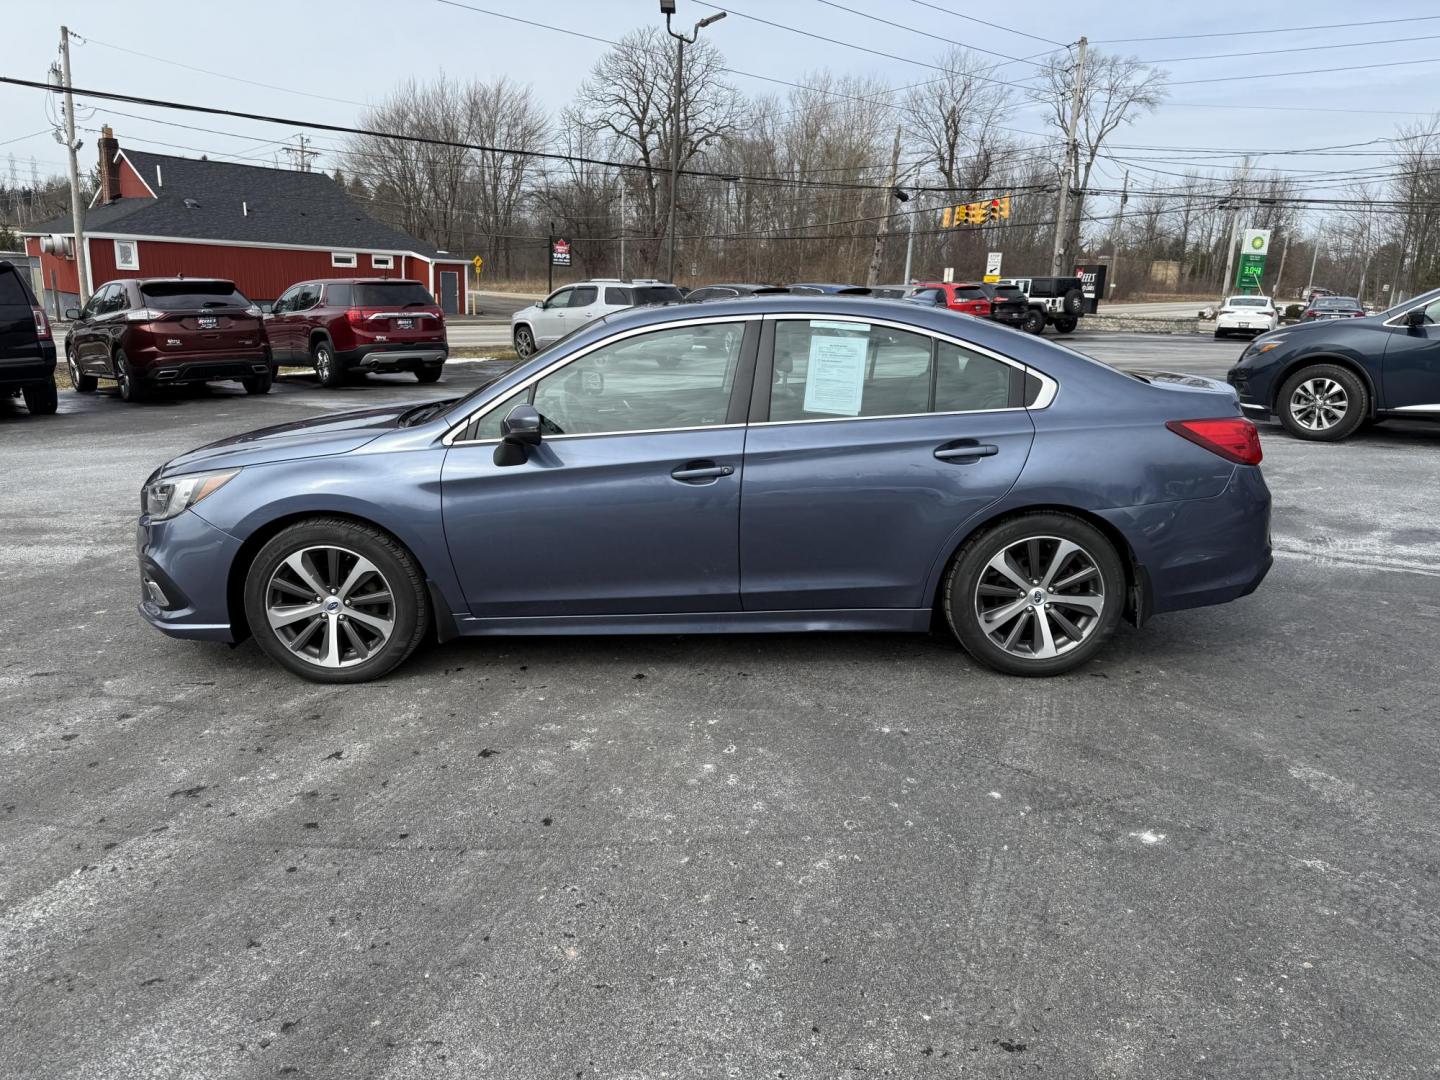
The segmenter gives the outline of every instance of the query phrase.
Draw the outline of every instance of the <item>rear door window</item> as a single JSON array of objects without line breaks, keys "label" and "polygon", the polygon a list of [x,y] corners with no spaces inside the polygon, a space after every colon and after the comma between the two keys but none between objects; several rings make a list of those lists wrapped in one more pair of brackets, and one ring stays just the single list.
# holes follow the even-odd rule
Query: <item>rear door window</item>
[{"label": "rear door window", "polygon": [[606,287],[604,297],[606,305],[628,306],[633,303],[630,289],[623,287]]},{"label": "rear door window", "polygon": [[325,286],[325,302],[327,306],[349,308],[351,304],[352,287],[348,284],[330,284]]},{"label": "rear door window", "polygon": [[570,307],[574,308],[587,307],[596,301],[598,294],[598,288],[594,286],[578,286],[572,290]]},{"label": "rear door window", "polygon": [[772,422],[902,415],[927,412],[929,400],[932,340],[924,335],[864,323],[815,319],[780,321],[775,327],[770,418]]},{"label": "rear door window", "polygon": [[1009,406],[1016,369],[990,357],[944,341],[937,343],[935,363],[935,384],[933,412],[957,412],[1001,409]]}]

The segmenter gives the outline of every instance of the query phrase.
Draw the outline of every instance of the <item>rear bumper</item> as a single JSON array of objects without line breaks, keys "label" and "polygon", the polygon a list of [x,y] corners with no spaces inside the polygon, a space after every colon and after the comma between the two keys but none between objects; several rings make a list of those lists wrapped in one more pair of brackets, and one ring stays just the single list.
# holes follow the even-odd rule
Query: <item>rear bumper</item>
[{"label": "rear bumper", "polygon": [[347,369],[366,371],[411,371],[424,367],[443,364],[449,355],[446,342],[413,344],[403,343],[387,343],[358,346],[352,349],[337,351],[336,356]]},{"label": "rear bumper", "polygon": [[173,352],[155,348],[148,348],[135,353],[126,352],[136,374],[149,381],[163,383],[186,383],[240,379],[271,371],[271,359],[268,349],[263,348],[218,352]]},{"label": "rear bumper", "polygon": [[188,510],[164,522],[151,522],[148,516],[142,516],[137,527],[137,553],[141,578],[139,612],[152,626],[173,637],[228,642],[235,640],[229,612],[227,590],[228,570],[242,543]]},{"label": "rear bumper", "polygon": [[1100,512],[1127,537],[1149,588],[1148,611],[1155,614],[1228,602],[1250,594],[1261,584],[1273,562],[1270,534],[1271,497],[1258,467],[1237,466],[1224,491],[1211,498],[1140,506]]},{"label": "rear bumper", "polygon": [[53,378],[56,365],[56,351],[52,341],[39,341],[39,351],[31,357],[0,359],[0,389],[11,390],[31,385],[48,383]]}]

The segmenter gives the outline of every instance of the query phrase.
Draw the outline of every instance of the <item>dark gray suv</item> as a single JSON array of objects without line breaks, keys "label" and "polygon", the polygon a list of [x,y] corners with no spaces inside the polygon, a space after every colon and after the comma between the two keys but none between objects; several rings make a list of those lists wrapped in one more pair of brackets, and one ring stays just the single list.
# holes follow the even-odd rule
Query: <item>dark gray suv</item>
[{"label": "dark gray suv", "polygon": [[50,323],[31,290],[23,272],[8,261],[0,260],[0,397],[22,396],[28,411],[33,415],[47,415],[57,412],[58,396],[54,377],[56,354]]}]

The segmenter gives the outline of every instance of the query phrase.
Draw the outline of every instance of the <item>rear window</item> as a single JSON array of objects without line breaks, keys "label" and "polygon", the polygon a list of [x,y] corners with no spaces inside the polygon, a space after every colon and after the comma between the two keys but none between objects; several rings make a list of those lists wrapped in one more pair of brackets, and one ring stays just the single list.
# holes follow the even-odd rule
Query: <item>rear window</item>
[{"label": "rear window", "polygon": [[633,304],[631,289],[623,287],[606,287],[604,297],[605,303],[611,305],[629,305]]},{"label": "rear window", "polygon": [[209,307],[246,307],[251,302],[229,281],[185,280],[172,282],[151,282],[140,286],[141,295],[147,300],[154,300],[159,307],[179,309],[197,309]]},{"label": "rear window", "polygon": [[635,305],[657,304],[682,301],[683,296],[679,289],[673,286],[637,286],[632,289],[633,301]]},{"label": "rear window", "polygon": [[957,286],[954,290],[954,294],[957,299],[981,299],[986,297],[985,291],[976,286]]},{"label": "rear window", "polygon": [[1021,300],[1025,299],[1025,295],[1023,291],[1017,287],[1011,286],[998,286],[994,288],[994,298],[1000,300]]},{"label": "rear window", "polygon": [[0,306],[6,306],[31,307],[31,301],[25,286],[17,271],[6,269],[0,271]]},{"label": "rear window", "polygon": [[403,307],[417,305],[435,305],[434,297],[419,282],[396,281],[357,284],[353,286],[356,306],[371,308]]},{"label": "rear window", "polygon": [[1264,308],[1268,306],[1268,302],[1265,298],[1253,297],[1231,297],[1228,302],[1229,306],[1236,307],[1249,307]]},{"label": "rear window", "polygon": [[1314,303],[1315,308],[1340,309],[1354,309],[1360,306],[1357,300],[1346,298],[1335,297],[1317,299]]}]

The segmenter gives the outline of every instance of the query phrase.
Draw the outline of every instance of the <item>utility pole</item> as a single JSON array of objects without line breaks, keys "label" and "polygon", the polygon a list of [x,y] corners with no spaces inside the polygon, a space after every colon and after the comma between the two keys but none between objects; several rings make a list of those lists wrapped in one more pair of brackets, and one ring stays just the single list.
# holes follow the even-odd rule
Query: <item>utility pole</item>
[{"label": "utility pole", "polygon": [[1078,162],[1077,132],[1083,103],[1085,63],[1088,43],[1083,35],[1078,42],[1075,71],[1073,79],[1071,111],[1067,132],[1065,163],[1058,196],[1051,273],[1057,275],[1063,273],[1065,249],[1069,227],[1070,205],[1070,187]]},{"label": "utility pole", "polygon": [[1277,274],[1272,291],[1272,302],[1281,295],[1281,291],[1285,264],[1288,253],[1288,249],[1290,238],[1290,234],[1287,229],[1284,243],[1282,247],[1282,253]]},{"label": "utility pole", "polygon": [[1223,305],[1225,299],[1229,294],[1236,250],[1239,242],[1239,230],[1240,206],[1232,208],[1231,231],[1228,246],[1226,264],[1222,282],[1221,296],[1220,300]]},{"label": "utility pole", "polygon": [[[871,257],[867,268],[865,285],[869,287],[877,284],[884,250],[884,242],[889,232],[890,216],[887,212],[878,225]],[[883,198],[899,198],[898,183],[898,170],[901,145],[902,127],[897,123],[892,152],[892,165],[889,184],[890,192]]]},{"label": "utility pole", "polygon": [[555,227],[553,219],[550,224],[546,255],[547,269],[547,297],[553,290],[554,249],[555,233]]},{"label": "utility pole", "polygon": [[[909,227],[902,283],[908,286],[911,282],[912,259],[915,237],[915,225],[916,219],[920,214],[920,206],[917,201],[917,207],[913,209],[910,214]],[[917,199],[923,198],[923,193],[917,193]]]},{"label": "utility pole", "polygon": [[74,255],[77,273],[77,290],[82,308],[89,300],[87,255],[84,234],[84,207],[79,184],[79,170],[77,154],[81,145],[76,136],[69,46],[70,34],[67,27],[62,25],[60,49],[62,61],[62,83],[64,90],[64,115],[74,238]]},{"label": "utility pole", "polygon": [[[1112,238],[1112,254],[1110,262],[1110,290],[1113,297],[1118,284],[1118,255],[1120,230],[1123,226],[1125,208],[1128,202],[1128,179],[1129,173],[1128,168],[1124,174],[1120,204],[1120,208]],[[1109,297],[1096,297],[1101,301]]]},{"label": "utility pole", "polygon": [[307,138],[303,132],[296,135],[298,147],[284,146],[281,151],[286,154],[295,165],[297,171],[310,172],[309,159],[319,156],[319,152],[307,148]]},{"label": "utility pole", "polygon": [[619,249],[619,275],[621,279],[625,280],[625,245],[626,223],[626,192],[623,173],[620,178],[620,226]]},{"label": "utility pole", "polygon": [[1309,295],[1314,285],[1314,277],[1320,248],[1321,234],[1317,232],[1312,257],[1312,262],[1310,270],[1304,298],[1308,300]]},{"label": "utility pole", "polygon": [[726,17],[727,13],[723,10],[696,23],[689,38],[671,28],[671,19],[675,11],[675,0],[660,0],[660,12],[665,15],[667,32],[678,41],[671,112],[672,138],[668,213],[667,217],[668,281],[673,284],[675,280],[676,245],[675,226],[677,189],[682,141],[681,137],[684,54],[685,46],[696,42],[702,29]]}]

